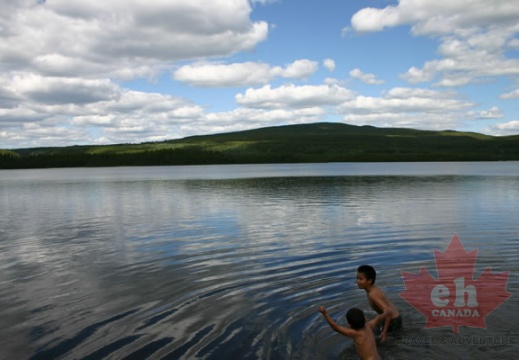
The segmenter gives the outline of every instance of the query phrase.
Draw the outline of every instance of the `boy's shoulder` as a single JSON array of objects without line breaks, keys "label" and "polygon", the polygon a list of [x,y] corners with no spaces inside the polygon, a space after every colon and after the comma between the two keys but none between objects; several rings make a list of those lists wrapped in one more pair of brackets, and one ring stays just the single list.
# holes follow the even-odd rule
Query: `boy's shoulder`
[{"label": "boy's shoulder", "polygon": [[384,291],[378,287],[374,285],[373,285],[368,294],[370,297],[373,296],[377,296],[384,295]]},{"label": "boy's shoulder", "polygon": [[363,327],[364,328],[358,329],[349,328],[349,329],[351,332],[351,337],[354,338],[359,338],[365,336],[371,329],[367,324]]}]

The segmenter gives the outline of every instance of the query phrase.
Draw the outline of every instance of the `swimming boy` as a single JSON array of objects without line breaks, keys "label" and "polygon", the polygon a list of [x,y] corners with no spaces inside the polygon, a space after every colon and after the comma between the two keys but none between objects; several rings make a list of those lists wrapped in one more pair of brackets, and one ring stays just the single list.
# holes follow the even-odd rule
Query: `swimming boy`
[{"label": "swimming boy", "polygon": [[346,315],[346,318],[350,327],[344,327],[337,324],[329,315],[325,307],[320,306],[319,310],[333,330],[341,334],[353,339],[356,350],[361,360],[380,360],[376,346],[375,337],[372,329],[376,324],[376,318],[366,324],[363,311],[357,308],[353,308],[349,309]]},{"label": "swimming boy", "polygon": [[375,318],[384,321],[380,337],[383,343],[387,338],[387,333],[396,331],[402,328],[402,319],[397,309],[387,298],[383,291],[379,288],[375,286],[376,272],[372,266],[368,265],[363,265],[358,267],[357,272],[357,282],[358,288],[365,290],[367,294],[369,305],[380,315]]}]

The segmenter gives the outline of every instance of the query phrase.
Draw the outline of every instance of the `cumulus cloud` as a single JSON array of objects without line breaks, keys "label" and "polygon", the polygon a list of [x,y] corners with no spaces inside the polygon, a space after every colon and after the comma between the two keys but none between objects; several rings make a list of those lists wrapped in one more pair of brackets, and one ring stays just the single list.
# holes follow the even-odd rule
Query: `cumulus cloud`
[{"label": "cumulus cloud", "polygon": [[323,62],[323,64],[327,70],[328,69],[331,73],[332,72],[336,69],[336,65],[334,60],[332,59],[325,59]]},{"label": "cumulus cloud", "polygon": [[500,43],[497,35],[493,39],[493,46],[485,42],[479,42],[474,38],[462,40],[458,39],[443,39],[443,42],[439,49],[439,53],[444,56],[442,59],[429,61],[425,63],[421,69],[412,66],[402,77],[411,83],[429,82],[439,78],[437,85],[448,87],[460,86],[468,84],[475,81],[489,77],[508,76],[515,76],[519,75],[519,60],[505,58],[504,50],[495,47],[495,44]]},{"label": "cumulus cloud", "polygon": [[247,89],[245,93],[236,95],[235,99],[239,105],[248,107],[265,108],[307,108],[338,104],[352,98],[354,95],[351,91],[343,87],[336,85],[309,85],[297,86],[293,84],[287,84],[273,89],[270,84],[258,89]]},{"label": "cumulus cloud", "polygon": [[10,80],[8,84],[4,84],[5,88],[9,89],[28,101],[50,105],[59,104],[84,104],[102,101],[119,96],[119,88],[108,79],[87,79],[75,78],[53,77],[46,77],[31,73],[24,73],[13,76]]},{"label": "cumulus cloud", "polygon": [[263,4],[273,3],[278,1],[280,0],[249,0],[252,2],[250,3],[256,4],[254,3],[259,3],[265,5]]},{"label": "cumulus cloud", "polygon": [[519,133],[519,120],[514,120],[508,122],[495,124],[489,127],[484,130],[486,133],[498,136],[515,135]]},{"label": "cumulus cloud", "polygon": [[358,32],[367,32],[380,31],[387,27],[391,27],[401,25],[403,21],[397,7],[389,6],[383,9],[369,8],[371,7],[365,8],[354,14],[350,21],[353,29]]},{"label": "cumulus cloud", "polygon": [[468,116],[467,112],[476,105],[472,103],[458,99],[450,92],[436,91],[428,89],[394,88],[380,97],[358,96],[341,104],[338,111],[344,115],[343,120],[349,123],[362,125],[369,124],[377,126],[406,127],[412,127],[426,129],[444,129],[460,123],[460,121]]},{"label": "cumulus cloud", "polygon": [[306,78],[315,72],[318,67],[318,63],[304,59],[295,61],[283,68],[278,66],[273,67],[268,64],[259,62],[249,62],[228,64],[212,63],[200,63],[185,65],[176,70],[173,74],[173,78],[178,81],[182,81],[194,86],[205,87],[229,87],[250,86],[267,83],[277,77],[300,79]]},{"label": "cumulus cloud", "polygon": [[472,106],[472,104],[463,102],[458,100],[446,99],[439,104],[438,99],[423,97],[413,97],[405,99],[397,98],[378,98],[372,97],[360,96],[352,100],[341,105],[342,112],[348,112],[360,114],[367,113],[386,113],[390,112],[399,113],[426,113],[441,113],[449,111],[453,111],[462,110]]},{"label": "cumulus cloud", "polygon": [[382,80],[377,80],[376,75],[367,73],[363,73],[360,69],[356,68],[356,69],[351,70],[349,74],[353,78],[361,81],[367,84],[372,85],[377,85],[382,84],[385,82]]},{"label": "cumulus cloud", "polygon": [[514,2],[501,1],[490,4],[484,0],[460,0],[456,1],[442,0],[434,0],[412,1],[400,0],[397,6],[388,6],[382,9],[374,8],[365,8],[355,13],[351,19],[352,28],[356,31],[363,32],[381,31],[385,28],[403,25],[411,25],[415,34],[448,34],[462,29],[471,28],[475,26],[485,26],[499,24],[516,24],[519,13],[519,5]]},{"label": "cumulus cloud", "polygon": [[351,19],[351,27],[358,32],[367,32],[380,31],[386,28],[410,24],[412,34],[438,37],[440,41],[439,52],[443,58],[426,62],[422,68],[412,67],[401,76],[412,84],[437,80],[436,85],[448,87],[462,86],[486,77],[503,76],[517,76],[519,72],[519,60],[507,57],[506,51],[517,47],[516,35],[519,31],[519,3],[511,1],[490,2],[483,0],[461,0],[457,1],[441,0],[407,1],[402,0],[395,6],[388,6],[384,8],[365,8],[355,13]]},{"label": "cumulus cloud", "polygon": [[[389,88],[377,96],[359,96],[345,86],[354,79],[370,84],[384,84],[382,80],[357,68],[351,71],[348,78],[328,78],[311,83],[320,66],[328,72],[336,71],[336,61],[330,58],[319,61],[299,57],[268,64],[267,46],[259,47],[274,26],[250,16],[252,10],[277,0],[174,0],[145,2],[141,0],[94,0],[83,2],[64,0],[41,1],[31,0],[1,0],[0,20],[0,148],[155,141],[197,134],[240,130],[265,126],[336,119],[338,112],[346,122],[384,126],[408,126],[422,128],[455,128],[463,121],[504,118],[501,106],[475,104],[460,97],[454,89],[472,83],[489,84],[498,76],[512,81],[519,76],[519,60],[515,55],[519,45],[519,3],[514,1],[446,0],[400,1],[384,8],[364,8],[351,18],[351,30],[364,33],[399,26],[409,26],[412,36],[429,36],[438,44],[437,57],[411,67],[400,76],[410,84],[431,83],[435,90],[409,87]],[[233,97],[239,108],[233,109],[232,101],[218,103],[218,111],[196,104],[215,102],[198,96],[229,94],[228,90],[217,92],[212,89],[220,87],[246,87]],[[159,94],[168,86],[163,74],[170,74],[173,80],[195,87],[214,88],[209,90],[190,89],[176,96],[174,92],[183,88],[174,83],[167,90],[172,94]],[[509,88],[500,95],[501,100],[519,98],[519,91]],[[515,122],[508,123],[488,130],[504,133],[514,128]],[[276,61],[292,54],[288,47]],[[191,96],[193,100],[185,99],[179,95]]]},{"label": "cumulus cloud", "polygon": [[[19,96],[13,91],[7,87],[3,87],[0,85],[0,110],[2,109],[6,109],[16,107],[20,100]],[[2,81],[0,77],[0,83]]]},{"label": "cumulus cloud", "polygon": [[[197,122],[205,116],[204,110],[199,106],[183,99],[167,95],[155,93],[147,93],[125,90],[110,84],[112,91],[116,96],[108,96],[79,104],[59,102],[49,103],[40,103],[32,101],[21,102],[17,107],[9,109],[0,109],[0,119],[2,119],[2,142],[13,147],[21,143],[25,146],[56,146],[72,144],[84,144],[117,143],[131,141],[135,142],[165,140],[176,137],[176,133],[184,123],[192,121]],[[100,84],[101,88],[107,84]],[[33,92],[28,95],[33,96]],[[91,132],[95,129],[95,134]]]},{"label": "cumulus cloud", "polygon": [[230,111],[206,113],[191,121],[186,121],[179,124],[176,131],[182,137],[197,134],[212,134],[226,132],[254,129],[267,126],[277,126],[281,125],[314,122],[318,122],[322,120],[322,116],[325,116],[325,111],[319,107],[311,107],[313,108],[291,109],[274,109],[238,108]]},{"label": "cumulus cloud", "polygon": [[386,92],[384,92],[385,98],[390,99],[408,99],[412,98],[435,99],[451,99],[456,97],[458,95],[453,91],[440,91],[424,88],[409,88],[397,87],[393,88]]},{"label": "cumulus cloud", "polygon": [[[140,78],[154,80],[167,71],[171,71],[179,61],[227,57],[238,52],[252,50],[268,37],[269,27],[265,21],[251,21],[251,3],[247,0],[194,0],[190,1],[178,0],[145,2],[138,0],[93,0],[85,2],[20,0],[16,1],[3,1],[0,16],[0,134],[1,147],[57,146],[70,144],[136,142],[173,138],[182,135],[181,126],[187,122],[204,121],[205,113],[202,107],[174,96],[126,90],[120,82]],[[278,76],[308,76],[312,64],[303,61],[283,68]],[[231,82],[243,75],[243,69],[236,68],[223,80]],[[255,65],[256,73],[248,76],[254,79],[261,77],[262,65]],[[267,65],[267,72],[274,71]],[[255,84],[257,80],[247,80]]]},{"label": "cumulus cloud", "polygon": [[185,82],[193,86],[206,87],[236,86],[253,85],[267,83],[272,77],[273,70],[267,63],[248,62],[243,63],[227,64],[191,64],[182,66],[174,72],[173,77],[175,80]]},{"label": "cumulus cloud", "polygon": [[293,109],[270,109],[270,110],[250,108],[240,108],[227,112],[211,113],[206,116],[207,131],[212,133],[221,130],[226,130],[239,123],[240,129],[248,129],[266,126],[273,126],[283,124],[290,124],[310,122],[314,122],[319,121],[320,117],[324,115],[325,111],[319,107],[311,107],[313,108]]},{"label": "cumulus cloud", "polygon": [[501,111],[498,107],[491,107],[491,108],[487,110],[483,110],[475,112],[471,112],[468,114],[474,117],[474,118],[481,119],[496,119],[501,118],[503,117],[503,113]]},{"label": "cumulus cloud", "polygon": [[56,72],[71,74],[116,74],[121,67],[135,68],[138,75],[144,66],[151,66],[186,59],[228,55],[240,51],[253,49],[258,43],[264,41],[268,34],[268,24],[260,21],[254,22],[250,20],[251,7],[247,0],[237,1],[217,0],[212,1],[194,0],[188,2],[181,0],[162,1],[149,3],[136,0],[93,0],[86,2],[72,2],[64,0],[55,0],[38,4],[32,1],[8,2],[9,11],[2,11],[0,18],[0,60],[6,69],[17,70],[38,69],[43,75],[56,75]]},{"label": "cumulus cloud", "polygon": [[500,95],[501,100],[502,99],[518,99],[519,97],[519,89],[513,91]]},{"label": "cumulus cloud", "polygon": [[318,63],[314,61],[304,59],[302,60],[297,60],[289,65],[281,71],[281,76],[285,78],[290,78],[303,79],[308,77],[314,73],[318,68]]}]

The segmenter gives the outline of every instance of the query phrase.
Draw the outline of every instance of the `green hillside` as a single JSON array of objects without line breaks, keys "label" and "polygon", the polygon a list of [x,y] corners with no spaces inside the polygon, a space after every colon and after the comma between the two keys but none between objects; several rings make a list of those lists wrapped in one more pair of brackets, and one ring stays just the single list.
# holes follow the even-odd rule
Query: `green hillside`
[{"label": "green hillside", "polygon": [[401,161],[484,161],[519,160],[519,136],[495,137],[477,133],[448,131],[430,131],[402,128],[380,128],[369,126],[356,126],[338,123],[316,123],[262,128],[253,130],[218,134],[187,137],[182,139],[151,143],[107,145],[103,146],[80,146],[0,150],[0,168],[6,169],[23,168],[165,165],[266,163],[344,162]]}]

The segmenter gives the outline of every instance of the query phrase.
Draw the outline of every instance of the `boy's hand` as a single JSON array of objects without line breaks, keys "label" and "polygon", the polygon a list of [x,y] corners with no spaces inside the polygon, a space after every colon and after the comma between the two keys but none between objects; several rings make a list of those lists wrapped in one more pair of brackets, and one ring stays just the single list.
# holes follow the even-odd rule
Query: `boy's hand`
[{"label": "boy's hand", "polygon": [[387,332],[383,331],[380,336],[381,342],[384,343],[387,339]]},{"label": "boy's hand", "polygon": [[327,311],[324,306],[320,306],[319,309],[319,310],[322,314],[326,314],[327,312]]}]

